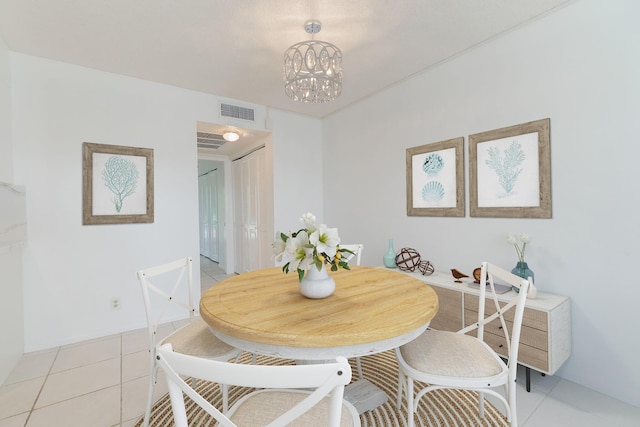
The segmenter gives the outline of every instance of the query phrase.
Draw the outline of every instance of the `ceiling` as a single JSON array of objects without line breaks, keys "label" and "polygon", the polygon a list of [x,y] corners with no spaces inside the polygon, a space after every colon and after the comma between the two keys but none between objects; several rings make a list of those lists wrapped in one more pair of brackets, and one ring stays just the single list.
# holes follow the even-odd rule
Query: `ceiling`
[{"label": "ceiling", "polygon": [[[322,118],[441,62],[551,11],[570,0],[225,0],[0,0],[0,34],[10,50],[189,89],[246,102]],[[342,95],[335,101],[323,104],[306,104],[290,100],[285,94],[282,77],[284,51],[291,45],[309,38],[303,27],[308,19],[321,20],[322,30],[315,38],[335,44],[343,51],[343,83]]]}]

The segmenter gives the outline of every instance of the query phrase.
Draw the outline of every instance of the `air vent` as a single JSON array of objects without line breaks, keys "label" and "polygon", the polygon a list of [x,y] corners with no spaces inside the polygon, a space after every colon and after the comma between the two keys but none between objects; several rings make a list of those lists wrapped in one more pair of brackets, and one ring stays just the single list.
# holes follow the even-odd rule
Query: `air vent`
[{"label": "air vent", "polygon": [[229,104],[221,103],[220,106],[220,112],[221,116],[251,121],[255,121],[254,115],[255,111],[252,109]]},{"label": "air vent", "polygon": [[222,135],[204,132],[197,132],[197,147],[207,149],[217,149],[221,147],[226,141],[223,139]]}]

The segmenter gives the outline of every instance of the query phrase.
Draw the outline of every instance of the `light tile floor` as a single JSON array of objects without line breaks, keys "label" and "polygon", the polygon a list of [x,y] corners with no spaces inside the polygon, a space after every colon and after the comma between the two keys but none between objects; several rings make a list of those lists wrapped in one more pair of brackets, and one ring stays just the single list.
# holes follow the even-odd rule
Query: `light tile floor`
[{"label": "light tile floor", "polygon": [[[131,427],[143,414],[148,384],[148,358],[146,329],[144,329],[37,352],[25,354],[0,389],[0,427],[80,426],[87,427]],[[518,415],[520,426],[527,427],[578,426],[590,427],[614,425],[618,427],[640,427],[640,408],[627,404],[558,377],[542,376],[532,371],[532,390],[528,394],[524,388],[524,369],[518,383]],[[201,256],[201,284],[203,291],[228,276],[214,263]],[[161,379],[154,394],[158,398],[166,393],[166,386]],[[168,333],[181,325],[167,324],[164,332]]]}]

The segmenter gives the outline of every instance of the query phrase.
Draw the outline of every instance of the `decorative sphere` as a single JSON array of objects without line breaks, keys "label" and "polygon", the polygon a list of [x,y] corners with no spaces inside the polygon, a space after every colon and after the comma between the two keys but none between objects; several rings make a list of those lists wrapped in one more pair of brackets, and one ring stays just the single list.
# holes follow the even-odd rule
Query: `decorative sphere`
[{"label": "decorative sphere", "polygon": [[400,270],[413,272],[419,265],[421,261],[421,257],[419,253],[414,249],[410,248],[402,248],[396,256],[395,260],[397,265]]},{"label": "decorative sphere", "polygon": [[422,261],[419,265],[419,269],[422,273],[424,275],[429,275],[433,274],[435,270],[433,265],[428,261]]}]

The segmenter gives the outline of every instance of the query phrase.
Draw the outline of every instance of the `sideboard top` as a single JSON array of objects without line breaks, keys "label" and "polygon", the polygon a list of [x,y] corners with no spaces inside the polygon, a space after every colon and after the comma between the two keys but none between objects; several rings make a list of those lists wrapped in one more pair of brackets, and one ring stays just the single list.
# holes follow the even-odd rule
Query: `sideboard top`
[{"label": "sideboard top", "polygon": [[[479,290],[468,286],[473,283],[473,278],[462,278],[462,283],[457,283],[450,273],[440,272],[437,271],[430,275],[424,275],[419,272],[409,272],[405,271],[404,273],[412,276],[430,285],[436,286],[474,295],[479,295]],[[549,311],[558,306],[569,298],[565,296],[538,291],[537,295],[534,299],[528,298],[526,302],[526,306],[532,308]],[[502,301],[510,301],[516,298],[516,294],[513,290],[498,295],[498,299]]]}]

